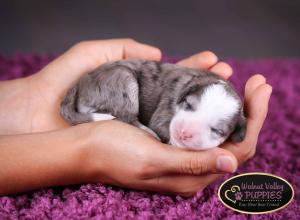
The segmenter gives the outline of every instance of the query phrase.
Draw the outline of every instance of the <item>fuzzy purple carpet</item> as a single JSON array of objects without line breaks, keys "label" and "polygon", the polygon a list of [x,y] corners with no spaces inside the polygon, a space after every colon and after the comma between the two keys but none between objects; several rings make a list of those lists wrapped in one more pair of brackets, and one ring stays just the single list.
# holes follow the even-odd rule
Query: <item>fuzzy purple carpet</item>
[{"label": "fuzzy purple carpet", "polygon": [[[295,199],[289,206],[277,212],[261,215],[248,215],[235,212],[223,206],[217,196],[217,190],[222,181],[230,176],[228,175],[213,184],[192,198],[186,199],[179,196],[167,196],[153,193],[141,192],[96,184],[89,184],[77,186],[61,187],[40,190],[15,196],[0,197],[0,219],[87,219],[91,218],[96,219],[198,219],[300,219],[300,107],[300,59],[264,59],[260,60],[228,60],[235,70],[232,80],[241,92],[248,77],[255,73],[263,73],[273,88],[268,117],[260,137],[255,157],[239,168],[236,174],[255,171],[266,172],[281,176],[291,182],[295,190]],[[52,58],[45,56],[19,54],[11,57],[0,56],[0,80],[10,79],[25,76],[33,73],[49,62]]]}]

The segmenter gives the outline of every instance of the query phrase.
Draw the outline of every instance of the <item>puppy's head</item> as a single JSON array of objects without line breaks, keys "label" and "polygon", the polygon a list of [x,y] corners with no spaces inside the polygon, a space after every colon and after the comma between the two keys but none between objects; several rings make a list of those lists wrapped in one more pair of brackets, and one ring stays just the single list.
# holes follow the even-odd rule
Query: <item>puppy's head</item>
[{"label": "puppy's head", "polygon": [[243,140],[245,136],[246,126],[246,120],[243,113],[243,109],[241,101],[236,93],[230,85],[226,81],[219,79],[215,79],[206,83],[197,82],[193,83],[182,91],[177,101],[175,114],[170,123],[170,140],[171,144],[180,147],[197,150],[209,149],[218,146],[230,137],[232,141],[239,142]]}]

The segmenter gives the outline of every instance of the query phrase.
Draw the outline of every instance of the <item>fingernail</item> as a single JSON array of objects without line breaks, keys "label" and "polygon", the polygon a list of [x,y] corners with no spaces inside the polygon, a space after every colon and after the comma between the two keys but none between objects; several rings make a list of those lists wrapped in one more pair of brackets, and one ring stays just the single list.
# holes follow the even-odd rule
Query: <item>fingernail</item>
[{"label": "fingernail", "polygon": [[232,173],[236,171],[236,164],[233,158],[229,156],[223,155],[217,157],[217,168],[219,171],[228,172]]}]

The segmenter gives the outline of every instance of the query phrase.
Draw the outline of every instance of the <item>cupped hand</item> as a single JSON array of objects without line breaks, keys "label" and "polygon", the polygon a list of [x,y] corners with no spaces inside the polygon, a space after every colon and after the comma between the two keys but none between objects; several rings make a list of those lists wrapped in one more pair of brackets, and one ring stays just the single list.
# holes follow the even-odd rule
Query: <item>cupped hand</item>
[{"label": "cupped hand", "polygon": [[[230,152],[221,148],[216,148],[210,151],[195,152],[191,151],[187,151],[159,142],[151,135],[140,129],[118,121],[114,120],[89,123],[80,125],[84,131],[89,130],[87,140],[87,147],[84,154],[87,159],[82,161],[88,173],[89,179],[94,182],[98,182],[130,188],[180,194],[190,193],[191,187],[199,183],[199,179],[187,180],[187,176],[198,178],[202,175],[211,174],[232,172],[236,170],[237,166],[237,162],[234,155]],[[187,183],[182,184],[183,180]],[[199,185],[196,189],[199,190]]]},{"label": "cupped hand", "polygon": [[[68,126],[60,115],[60,103],[67,90],[84,74],[90,72],[100,65],[108,61],[136,58],[152,60],[161,60],[161,51],[157,48],[137,42],[131,39],[115,39],[113,40],[100,40],[81,42],[75,45],[36,74],[28,78],[28,82],[30,93],[31,104],[28,106],[27,115],[30,132],[45,131],[63,128]],[[211,52],[205,51],[182,62],[187,66],[193,67],[193,63],[199,63],[198,67],[209,69],[227,77],[233,72],[228,64],[221,62],[217,63],[217,57]]]},{"label": "cupped hand", "polygon": [[[244,107],[247,120],[247,131],[244,141],[237,143],[227,141],[221,145],[218,149],[223,148],[227,153],[229,152],[233,154],[237,160],[239,166],[240,165],[255,155],[256,147],[260,131],[264,123],[268,110],[268,104],[272,91],[272,87],[266,83],[266,79],[260,74],[255,74],[246,83],[244,94],[245,99]],[[176,185],[180,186],[183,191],[181,194],[185,196],[190,196],[203,189],[208,185],[223,175],[224,174],[214,174],[211,172],[200,172],[207,174],[197,175],[173,176],[173,175],[161,177],[156,177],[160,180],[155,180],[154,183],[159,181],[160,185],[167,184],[171,190]],[[222,62],[217,64],[212,67],[212,70],[225,78],[229,78],[232,74],[232,70],[228,64]],[[203,61],[199,58],[200,53],[178,63],[178,64],[194,68],[203,68]],[[199,170],[205,171],[209,169],[207,165],[197,158],[197,154],[195,151],[195,157],[197,162],[193,162],[190,159],[190,167],[191,173],[195,173],[191,170]],[[213,150],[208,150],[211,154],[215,149]],[[212,58],[214,55],[209,53]]]},{"label": "cupped hand", "polygon": [[[179,194],[185,196],[190,196],[201,190],[225,173],[234,172],[239,164],[243,163],[254,155],[258,136],[261,128],[265,119],[268,107],[268,102],[271,92],[271,87],[265,83],[265,79],[260,75],[255,75],[248,80],[245,90],[245,104],[248,119],[246,139],[240,143],[225,142],[220,148],[216,148],[204,151],[188,151],[173,147],[159,142],[147,133],[137,128],[121,122],[115,121],[110,121],[91,123],[81,126],[90,126],[89,147],[87,151],[88,165],[93,181],[137,189]],[[260,103],[259,107],[256,103]]]},{"label": "cupped hand", "polygon": [[[237,165],[252,157],[255,151],[258,135],[267,113],[269,99],[271,92],[271,87],[265,83],[265,79],[259,74],[249,79],[245,89],[245,107],[248,119],[246,139],[238,144],[227,142],[220,148],[198,152],[187,151],[160,143],[141,130],[129,125],[116,121],[110,121],[78,125],[92,130],[89,139],[90,143],[87,149],[88,155],[88,165],[92,168],[95,179],[106,183],[128,187],[181,194],[186,195],[191,195],[205,187],[219,177],[220,173],[236,171]],[[82,75],[91,71],[100,65],[108,61],[132,58],[137,58],[155,60],[160,60],[161,54],[159,49],[139,43],[130,39],[121,39],[117,40],[91,41],[79,43],[44,68],[38,73],[28,78],[30,103],[27,110],[28,121],[24,122],[30,124],[25,132],[33,132],[53,130],[69,127],[59,115],[60,102],[65,93]],[[228,64],[218,61],[217,57],[212,52],[206,51],[181,61],[177,64],[195,68],[210,69],[227,79],[232,73],[232,69]]]},{"label": "cupped hand", "polygon": [[78,43],[37,73],[28,78],[31,92],[31,105],[27,112],[31,114],[30,121],[30,132],[45,131],[68,127],[67,123],[60,117],[60,103],[67,90],[74,84],[76,83],[81,76],[93,70],[102,64],[111,61],[134,58],[153,60],[161,60],[161,53],[159,49],[151,46],[139,43],[131,39],[115,39],[113,40],[104,40],[86,41]]}]

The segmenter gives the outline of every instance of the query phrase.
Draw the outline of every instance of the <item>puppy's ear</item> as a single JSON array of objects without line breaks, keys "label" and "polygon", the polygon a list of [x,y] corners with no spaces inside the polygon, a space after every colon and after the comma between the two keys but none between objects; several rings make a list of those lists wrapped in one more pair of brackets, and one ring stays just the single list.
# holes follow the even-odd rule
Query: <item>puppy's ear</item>
[{"label": "puppy's ear", "polygon": [[201,88],[197,85],[194,85],[194,86],[187,88],[185,88],[179,96],[177,101],[177,105],[178,105],[182,108],[187,111],[195,111],[197,106],[198,100],[196,95],[195,97],[195,93]]},{"label": "puppy's ear", "polygon": [[186,97],[195,93],[202,88],[199,85],[195,84],[191,86],[189,86],[187,87],[183,89],[183,90],[179,96],[177,102],[177,104],[179,104],[185,101]]},{"label": "puppy's ear", "polygon": [[241,142],[245,139],[246,133],[246,119],[243,113],[243,110],[242,110],[238,117],[238,120],[236,124],[233,132],[230,137],[233,142]]}]

